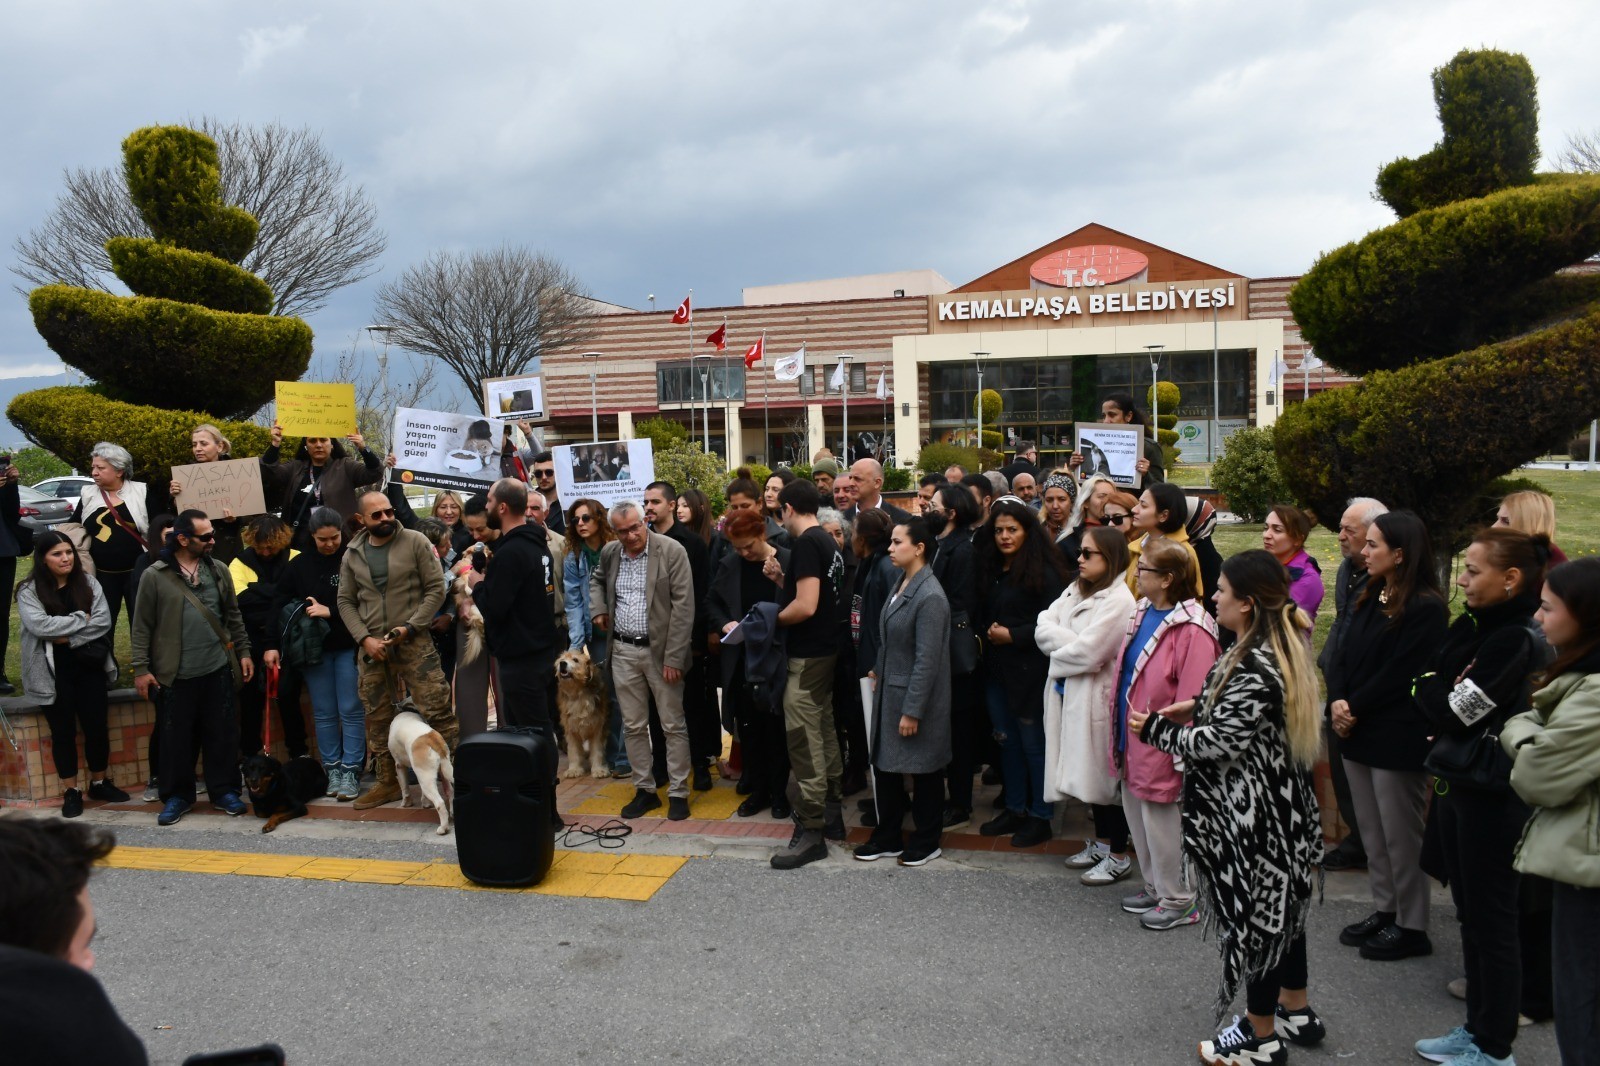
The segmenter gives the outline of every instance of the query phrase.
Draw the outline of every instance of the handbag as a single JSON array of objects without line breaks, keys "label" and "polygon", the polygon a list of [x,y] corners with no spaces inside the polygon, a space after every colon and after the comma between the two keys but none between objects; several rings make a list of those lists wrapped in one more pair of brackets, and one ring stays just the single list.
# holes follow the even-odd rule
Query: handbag
[{"label": "handbag", "polygon": [[285,605],[280,614],[279,646],[282,659],[287,665],[299,668],[319,665],[323,658],[325,640],[331,631],[331,626],[326,620],[309,616],[306,612],[309,605],[305,600],[301,600]]},{"label": "handbag", "polygon": [[52,531],[65,535],[73,545],[86,576],[95,577],[96,571],[90,549],[90,537],[86,528],[81,522],[61,522],[53,527]]},{"label": "handbag", "polygon": [[70,649],[83,668],[95,670],[104,670],[107,659],[113,654],[112,636],[108,633]]},{"label": "handbag", "polygon": [[1424,769],[1449,784],[1489,791],[1504,791],[1510,788],[1512,762],[1501,746],[1498,727],[1467,737],[1445,734],[1438,737],[1424,760]]},{"label": "handbag", "polygon": [[950,654],[953,674],[960,677],[976,670],[979,658],[979,647],[977,635],[972,629],[969,617],[966,611],[954,611],[951,616]]}]

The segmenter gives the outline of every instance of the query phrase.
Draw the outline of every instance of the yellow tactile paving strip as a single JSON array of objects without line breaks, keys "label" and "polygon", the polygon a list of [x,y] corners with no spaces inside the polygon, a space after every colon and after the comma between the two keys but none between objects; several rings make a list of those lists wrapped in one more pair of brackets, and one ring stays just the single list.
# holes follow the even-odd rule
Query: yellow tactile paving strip
[{"label": "yellow tactile paving strip", "polygon": [[100,864],[109,868],[323,880],[501,892],[521,892],[556,896],[647,901],[688,861],[685,857],[568,852],[557,851],[550,871],[541,883],[526,888],[500,889],[477,885],[466,879],[454,863],[400,861],[119,846]]},{"label": "yellow tactile paving strip", "polygon": [[[719,784],[711,790],[690,792],[690,818],[706,820],[726,820],[732,817],[744,799],[731,785]],[[621,781],[603,785],[595,794],[571,807],[569,814],[619,817],[623,807],[635,797],[636,789],[630,782]],[[649,813],[653,816],[666,817],[667,791],[664,786],[656,791],[664,806]]]}]

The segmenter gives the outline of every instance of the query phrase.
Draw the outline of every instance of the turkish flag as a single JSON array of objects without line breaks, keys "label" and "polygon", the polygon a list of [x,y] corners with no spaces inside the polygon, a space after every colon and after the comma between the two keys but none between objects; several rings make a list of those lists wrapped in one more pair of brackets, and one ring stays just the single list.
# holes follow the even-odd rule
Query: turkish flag
[{"label": "turkish flag", "polygon": [[673,315],[671,320],[673,324],[685,324],[689,322],[691,317],[691,296],[686,296]]},{"label": "turkish flag", "polygon": [[705,339],[704,343],[715,345],[717,351],[722,351],[726,349],[726,341],[727,325],[725,321],[723,324]]},{"label": "turkish flag", "polygon": [[753,344],[747,348],[744,354],[744,363],[747,369],[753,368],[755,364],[763,359],[764,353],[764,335]]}]

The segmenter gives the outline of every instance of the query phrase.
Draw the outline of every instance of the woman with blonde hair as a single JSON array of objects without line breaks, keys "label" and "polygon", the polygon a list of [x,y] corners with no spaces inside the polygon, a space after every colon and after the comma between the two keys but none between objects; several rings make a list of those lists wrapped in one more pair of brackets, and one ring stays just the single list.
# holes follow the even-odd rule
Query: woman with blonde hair
[{"label": "woman with blonde hair", "polygon": [[1542,535],[1550,541],[1550,563],[1552,567],[1568,561],[1568,556],[1555,544],[1556,518],[1554,500],[1544,492],[1535,490],[1524,490],[1509,494],[1503,498],[1496,513],[1495,526],[1507,527],[1531,536]]},{"label": "woman with blonde hair", "polygon": [[1304,1046],[1320,1042],[1326,1031],[1308,1004],[1305,928],[1323,849],[1319,811],[1310,774],[1321,749],[1320,700],[1314,666],[1302,635],[1311,623],[1291,598],[1288,570],[1265,550],[1246,550],[1225,561],[1216,595],[1217,621],[1236,635],[1236,642],[1209,672],[1199,697],[1151,712],[1129,708],[1129,733],[1184,762],[1182,849],[1190,884],[1197,888],[1208,926],[1216,925],[1224,972],[1214,1007],[1218,1021],[1243,984],[1247,989],[1247,1015],[1199,1046],[1200,1059],[1211,1066],[1236,1066],[1285,1060],[1284,1040]]},{"label": "woman with blonde hair", "polygon": [[[191,434],[191,447],[194,463],[203,464],[231,459],[231,442],[214,424],[205,423],[195,427]],[[224,516],[212,521],[215,537],[212,548],[212,557],[225,564],[231,563],[243,546],[239,518],[224,507]],[[175,510],[183,510],[185,505],[180,501],[182,486],[175,478],[168,486]]]}]

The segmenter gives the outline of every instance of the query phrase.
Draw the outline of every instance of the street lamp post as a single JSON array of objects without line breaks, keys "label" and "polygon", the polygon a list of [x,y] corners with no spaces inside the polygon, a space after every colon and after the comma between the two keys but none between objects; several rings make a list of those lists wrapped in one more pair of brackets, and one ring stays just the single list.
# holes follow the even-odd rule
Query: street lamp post
[{"label": "street lamp post", "polygon": [[709,395],[710,389],[709,382],[711,355],[702,353],[694,355],[691,362],[699,362],[703,364],[700,374],[702,390],[703,450],[710,455],[709,434]]},{"label": "street lamp post", "polygon": [[1159,444],[1159,361],[1165,346],[1161,344],[1151,344],[1144,346],[1148,353],[1152,371],[1152,388],[1151,395],[1152,417],[1151,433]]},{"label": "street lamp post", "polygon": [[593,361],[590,366],[589,378],[591,389],[592,441],[598,442],[597,374],[598,368],[598,362],[603,354],[599,352],[592,351],[581,353],[581,358]]},{"label": "street lamp post", "polygon": [[971,353],[975,361],[977,388],[975,402],[975,416],[977,427],[976,449],[979,455],[978,464],[981,472],[981,454],[983,446],[982,430],[983,424],[983,368],[982,359],[991,354],[986,351],[975,351]]},{"label": "street lamp post", "polygon": [[844,366],[844,371],[841,389],[842,428],[843,434],[843,464],[847,469],[851,462],[851,449],[848,432],[848,400],[850,388],[850,365],[853,360],[853,356],[843,353],[840,357],[840,363]]},{"label": "street lamp post", "polygon": [[[391,336],[395,330],[394,326],[386,324],[372,324],[365,327],[369,334],[382,334],[384,343],[382,350],[378,357],[380,376],[378,404],[387,404],[389,395],[388,386],[388,353]],[[386,464],[382,478],[382,485],[386,488],[389,480],[390,469]],[[394,442],[390,441],[388,450],[392,451]]]}]

